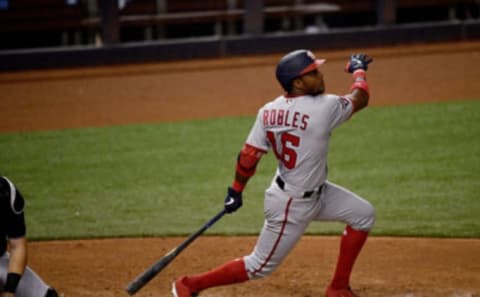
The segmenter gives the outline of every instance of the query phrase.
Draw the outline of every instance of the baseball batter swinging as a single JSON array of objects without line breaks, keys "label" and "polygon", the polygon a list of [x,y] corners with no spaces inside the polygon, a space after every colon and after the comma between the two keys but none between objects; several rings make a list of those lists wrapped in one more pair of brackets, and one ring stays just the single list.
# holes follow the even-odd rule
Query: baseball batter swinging
[{"label": "baseball batter swinging", "polygon": [[242,192],[248,181],[254,174],[258,163],[262,156],[271,149],[278,160],[278,166],[271,184],[265,193],[264,204],[265,222],[253,252],[249,255],[228,262],[206,273],[178,278],[171,287],[174,297],[186,297],[197,296],[201,291],[212,287],[237,283],[264,277],[272,273],[281,263],[299,240],[311,221],[339,221],[346,224],[340,244],[340,250],[334,275],[325,293],[325,297],[351,297],[358,296],[351,290],[349,281],[351,272],[357,257],[360,252],[375,221],[375,211],[371,204],[357,195],[327,179],[327,155],[330,136],[333,129],[349,119],[352,115],[368,105],[369,97],[369,87],[366,80],[366,70],[373,59],[363,54],[355,54],[350,57],[345,70],[354,75],[350,94],[343,96],[324,94],[325,88],[321,66],[326,61],[317,59],[310,50],[296,50],[285,55],[278,64],[276,70],[276,77],[286,93],[263,106],[258,112],[256,120],[238,157],[234,181],[227,191],[224,206],[229,214],[242,206]]},{"label": "baseball batter swinging", "polygon": [[26,229],[24,215],[24,199],[21,193],[9,179],[0,176],[0,297],[58,297],[56,290],[50,287],[32,270],[27,265],[27,250]]}]

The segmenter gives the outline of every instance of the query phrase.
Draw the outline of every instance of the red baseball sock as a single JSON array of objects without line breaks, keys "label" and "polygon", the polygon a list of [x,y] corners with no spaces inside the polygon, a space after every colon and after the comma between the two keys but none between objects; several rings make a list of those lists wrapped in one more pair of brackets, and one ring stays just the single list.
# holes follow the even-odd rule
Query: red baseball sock
[{"label": "red baseball sock", "polygon": [[226,263],[225,264],[205,273],[189,277],[187,277],[186,282],[187,286],[194,292],[199,292],[207,288],[238,283],[246,281],[249,279],[246,271],[244,262],[242,258],[236,259]]},{"label": "red baseball sock", "polygon": [[349,226],[347,226],[342,237],[340,245],[340,250],[337,262],[336,270],[332,281],[330,285],[333,289],[343,289],[348,287],[349,283],[350,275],[357,257],[359,254],[368,236],[368,232],[362,231],[358,231],[353,229]]}]

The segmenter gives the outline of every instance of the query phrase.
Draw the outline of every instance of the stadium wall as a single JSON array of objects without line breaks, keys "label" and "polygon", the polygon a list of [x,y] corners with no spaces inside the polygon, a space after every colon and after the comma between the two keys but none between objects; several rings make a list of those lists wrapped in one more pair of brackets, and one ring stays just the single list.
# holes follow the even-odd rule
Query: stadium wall
[{"label": "stadium wall", "polygon": [[476,40],[480,39],[480,20],[468,20],[460,22],[447,21],[443,22],[404,24],[400,25],[364,27],[352,29],[333,29],[326,32],[312,34],[300,33],[286,33],[281,35],[239,36],[220,36],[137,43],[129,43],[103,47],[85,46],[62,48],[52,48],[0,51],[0,71],[13,71],[18,70],[74,67],[167,61],[204,58],[211,58],[244,55],[255,55],[271,53],[281,53],[298,48],[308,48],[313,50],[326,49],[342,49],[366,47],[391,46],[397,44],[408,44]]}]

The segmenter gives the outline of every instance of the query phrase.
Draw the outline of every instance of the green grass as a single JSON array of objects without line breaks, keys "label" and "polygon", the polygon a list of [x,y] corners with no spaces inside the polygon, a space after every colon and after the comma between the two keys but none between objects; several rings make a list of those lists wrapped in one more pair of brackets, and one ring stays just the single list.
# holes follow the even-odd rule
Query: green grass
[{"label": "green grass", "polygon": [[340,128],[337,134],[333,137],[331,160],[337,163],[332,168],[330,178],[348,186],[369,199],[377,207],[378,219],[374,234],[387,235],[444,236],[453,237],[478,237],[480,233],[480,221],[478,217],[480,213],[480,140],[480,101],[468,101],[468,102],[424,104],[397,107],[373,108],[353,119],[351,123]]},{"label": "green grass", "polygon": [[[17,185],[27,199],[26,211],[29,237],[33,239],[50,239],[133,236],[185,235],[194,231],[221,209],[226,188],[232,179],[237,154],[253,122],[253,117],[208,120],[40,132],[0,134],[0,174],[9,176]],[[480,140],[480,100],[458,102],[370,108],[357,115],[333,133],[329,158],[330,180],[347,187],[371,201],[377,209],[377,222],[373,235],[461,237],[480,237]],[[270,182],[275,169],[273,154],[268,154],[262,161],[244,194],[244,207],[236,213],[225,217],[209,230],[208,234],[257,234],[263,223],[263,192]],[[331,234],[340,232],[342,225],[335,223],[312,223],[307,232],[313,234]]]}]

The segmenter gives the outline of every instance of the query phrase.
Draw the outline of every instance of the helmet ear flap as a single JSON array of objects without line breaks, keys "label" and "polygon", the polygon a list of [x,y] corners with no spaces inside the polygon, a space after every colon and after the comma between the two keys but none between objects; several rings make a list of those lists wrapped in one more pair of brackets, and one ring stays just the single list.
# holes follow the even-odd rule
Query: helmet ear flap
[{"label": "helmet ear flap", "polygon": [[288,93],[290,93],[292,91],[293,87],[293,81],[295,80],[292,80],[288,82],[284,88],[284,90]]},{"label": "helmet ear flap", "polygon": [[288,89],[287,91],[286,89],[287,93],[289,93],[294,89],[295,85],[294,85],[296,80],[297,80],[301,77],[296,77],[292,79],[291,79],[288,84]]},{"label": "helmet ear flap", "polygon": [[293,83],[295,79],[296,78],[288,78],[286,79],[278,79],[282,87],[287,93],[292,91],[293,87]]}]

